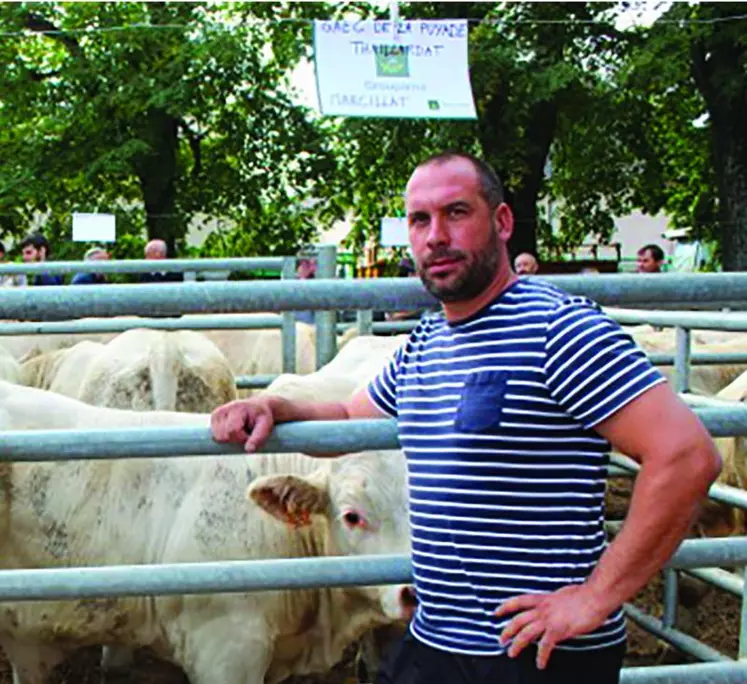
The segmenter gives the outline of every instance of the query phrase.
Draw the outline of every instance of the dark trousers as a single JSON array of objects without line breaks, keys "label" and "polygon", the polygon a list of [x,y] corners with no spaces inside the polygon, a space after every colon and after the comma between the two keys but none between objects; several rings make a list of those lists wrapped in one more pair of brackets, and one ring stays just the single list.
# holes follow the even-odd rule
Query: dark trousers
[{"label": "dark trousers", "polygon": [[432,648],[416,640],[408,631],[403,640],[393,645],[385,657],[374,684],[507,684],[618,684],[625,650],[625,644],[592,651],[568,651],[554,650],[545,669],[540,671],[535,666],[536,646],[527,647],[514,659],[504,656],[468,656],[450,653]]}]

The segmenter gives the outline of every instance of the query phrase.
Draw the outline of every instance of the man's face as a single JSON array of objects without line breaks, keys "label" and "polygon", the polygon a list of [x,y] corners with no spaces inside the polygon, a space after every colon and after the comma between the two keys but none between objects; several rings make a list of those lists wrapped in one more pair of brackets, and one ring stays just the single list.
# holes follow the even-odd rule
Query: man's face
[{"label": "man's face", "polygon": [[299,261],[297,269],[297,278],[304,279],[315,278],[316,270],[316,262],[312,259],[303,259]]},{"label": "man's face", "polygon": [[510,216],[508,209],[491,211],[481,192],[477,172],[469,161],[457,158],[444,162],[436,162],[416,169],[407,186],[406,203],[410,241],[419,276],[427,289],[442,302],[468,301],[480,294],[495,279],[506,252],[500,247],[500,240],[508,240],[513,224],[507,227],[505,215]]},{"label": "man's face", "polygon": [[658,273],[661,269],[661,263],[655,259],[650,250],[644,250],[637,255],[637,272],[642,273]]},{"label": "man's face", "polygon": [[45,257],[44,248],[37,248],[32,245],[26,245],[22,250],[22,257],[24,262],[28,263],[32,263],[36,262],[43,261]]},{"label": "man's face", "polygon": [[519,275],[529,275],[537,273],[539,266],[535,258],[530,254],[524,253],[517,256],[514,264],[515,272]]}]

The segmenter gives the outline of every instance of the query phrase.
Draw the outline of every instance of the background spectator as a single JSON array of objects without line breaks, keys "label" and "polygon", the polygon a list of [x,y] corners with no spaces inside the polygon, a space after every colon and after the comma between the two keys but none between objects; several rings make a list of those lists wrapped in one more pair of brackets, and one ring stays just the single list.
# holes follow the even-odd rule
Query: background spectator
[{"label": "background spectator", "polygon": [[[105,275],[97,273],[88,273],[77,273],[73,276],[71,284],[75,285],[96,284],[106,284],[107,280]],[[84,260],[89,261],[108,260],[110,257],[109,253],[101,247],[91,247],[84,255]]]},{"label": "background spectator", "polygon": [[[36,233],[28,234],[20,244],[23,261],[26,263],[38,263],[47,261],[50,254],[50,249],[48,241],[42,233]],[[43,272],[35,275],[31,280],[31,284],[35,286],[63,285],[63,277],[60,275],[54,275]]]},{"label": "background spectator", "polygon": [[657,273],[661,272],[661,268],[665,257],[663,250],[657,245],[653,244],[649,244],[642,247],[637,253],[637,265],[636,270],[640,273]]},{"label": "background spectator", "polygon": [[526,252],[518,254],[514,261],[514,269],[517,275],[529,275],[536,274],[539,269],[539,264],[536,258],[533,254]]},{"label": "background spectator", "polygon": [[[182,282],[185,274],[169,272],[165,269],[162,270],[140,274],[140,283]],[[158,239],[154,239],[147,243],[144,250],[144,255],[146,260],[151,260],[158,261],[167,259],[167,247],[165,241]]]},{"label": "background spectator", "polygon": [[[314,279],[316,274],[317,266],[316,259],[306,255],[298,257],[296,276],[299,279]],[[311,324],[315,324],[315,311],[307,310],[295,312],[296,321]]]}]

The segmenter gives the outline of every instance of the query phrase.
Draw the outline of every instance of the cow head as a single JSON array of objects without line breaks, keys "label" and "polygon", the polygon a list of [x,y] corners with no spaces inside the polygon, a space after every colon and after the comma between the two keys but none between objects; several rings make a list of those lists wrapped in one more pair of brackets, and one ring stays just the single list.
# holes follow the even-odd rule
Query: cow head
[{"label": "cow head", "polygon": [[[324,516],[327,538],[324,545],[329,555],[363,555],[406,554],[410,551],[407,506],[406,470],[404,456],[398,450],[350,455],[327,462],[310,476],[276,475],[261,477],[254,481],[248,491],[249,498],[271,515],[295,528],[309,526],[317,516]],[[359,587],[355,589],[358,596],[375,605],[387,620],[408,619],[414,606],[414,591],[406,585],[376,587]]]}]

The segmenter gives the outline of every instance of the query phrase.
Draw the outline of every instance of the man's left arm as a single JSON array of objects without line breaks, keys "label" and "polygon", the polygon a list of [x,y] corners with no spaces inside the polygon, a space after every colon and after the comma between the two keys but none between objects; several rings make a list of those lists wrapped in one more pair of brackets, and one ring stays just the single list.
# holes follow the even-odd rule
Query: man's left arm
[{"label": "man's left arm", "polygon": [[501,642],[511,641],[508,653],[514,656],[530,643],[538,642],[538,667],[544,667],[554,646],[563,641],[592,631],[604,623],[620,605],[634,596],[669,559],[694,522],[700,503],[720,469],[720,457],[707,431],[694,413],[677,396],[668,384],[662,383],[642,353],[612,320],[590,306],[574,303],[560,309],[548,329],[546,370],[552,394],[574,418],[609,441],[614,448],[641,463],[625,524],[584,583],[567,586],[553,593],[524,595],[502,603],[497,615],[516,614],[501,633]]},{"label": "man's left arm", "polygon": [[623,528],[603,554],[595,569],[584,584],[568,586],[550,594],[526,595],[504,602],[498,612],[499,616],[521,611],[506,627],[501,636],[502,641],[513,640],[508,654],[514,656],[530,643],[538,641],[537,667],[545,667],[555,645],[567,639],[590,632],[603,624],[609,615],[637,593],[662,567],[675,551],[695,520],[701,502],[720,470],[721,459],[707,431],[695,414],[677,397],[668,384],[661,384],[651,388],[596,426],[595,430],[609,441],[615,449],[632,457],[641,464]]}]

